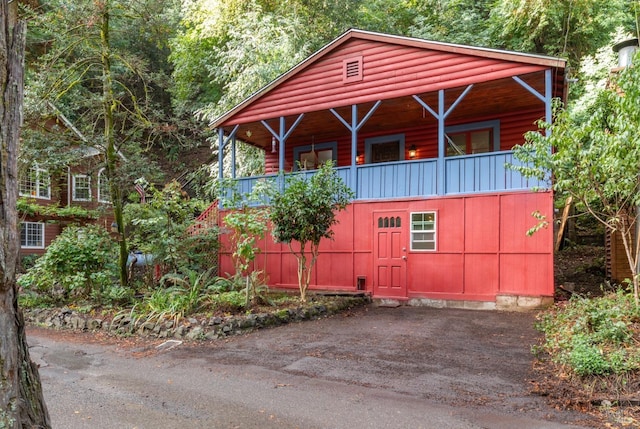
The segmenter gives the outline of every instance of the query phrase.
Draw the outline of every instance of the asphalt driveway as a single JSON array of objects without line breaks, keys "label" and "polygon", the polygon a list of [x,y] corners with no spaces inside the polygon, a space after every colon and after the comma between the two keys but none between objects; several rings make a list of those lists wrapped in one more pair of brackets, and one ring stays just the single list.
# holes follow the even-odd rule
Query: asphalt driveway
[{"label": "asphalt driveway", "polygon": [[221,340],[158,347],[162,341],[115,340],[89,334],[62,333],[33,328],[27,330],[32,356],[39,364],[48,407],[55,427],[60,428],[356,428],[548,428],[589,427],[589,419],[585,415],[551,409],[543,398],[530,394],[531,346],[538,340],[538,333],[533,329],[534,313],[512,313],[417,307],[382,308],[370,306],[320,320],[297,323]]}]

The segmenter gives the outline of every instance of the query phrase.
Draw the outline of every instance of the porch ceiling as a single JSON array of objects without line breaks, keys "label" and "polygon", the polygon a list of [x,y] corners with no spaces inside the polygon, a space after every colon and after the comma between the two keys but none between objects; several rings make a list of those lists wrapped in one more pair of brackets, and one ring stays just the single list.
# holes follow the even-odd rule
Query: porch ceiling
[{"label": "porch ceiling", "polygon": [[[536,97],[511,78],[476,84],[472,89],[446,119],[447,124],[472,121],[514,111],[524,111],[543,108],[542,101]],[[436,119],[416,101],[411,96],[393,99],[383,100],[380,106],[358,133],[372,133],[395,132],[399,129],[415,128],[421,125],[432,125],[436,123]],[[290,136],[287,142],[329,141],[350,134],[343,124],[328,110],[308,112]],[[238,130],[237,138],[270,151],[272,137],[269,131],[259,122],[241,124]],[[524,81],[544,95],[544,71],[522,77]],[[459,87],[445,90],[445,105],[448,109],[462,93],[466,87]],[[435,111],[438,111],[438,93],[416,94]],[[334,108],[347,122],[351,123],[351,105]],[[375,103],[358,104],[358,116],[359,122]],[[279,118],[273,118],[266,121],[277,132],[279,128]],[[296,119],[295,117],[286,117],[287,131]],[[553,94],[558,98],[563,94]]]}]

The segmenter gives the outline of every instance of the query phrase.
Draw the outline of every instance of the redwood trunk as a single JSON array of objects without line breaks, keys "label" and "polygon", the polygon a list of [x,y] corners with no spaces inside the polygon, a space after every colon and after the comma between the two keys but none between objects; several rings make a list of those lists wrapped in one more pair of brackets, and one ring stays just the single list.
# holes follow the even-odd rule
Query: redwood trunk
[{"label": "redwood trunk", "polygon": [[30,360],[25,331],[24,320],[17,304],[16,272],[19,252],[18,221],[16,207],[18,183],[17,176],[17,160],[20,128],[22,121],[22,111],[24,80],[24,57],[26,26],[24,22],[15,22],[17,1],[10,5],[8,0],[0,0],[0,95],[2,99],[0,106],[0,427],[17,429],[22,428],[50,428],[49,417],[44,400],[37,366]]}]

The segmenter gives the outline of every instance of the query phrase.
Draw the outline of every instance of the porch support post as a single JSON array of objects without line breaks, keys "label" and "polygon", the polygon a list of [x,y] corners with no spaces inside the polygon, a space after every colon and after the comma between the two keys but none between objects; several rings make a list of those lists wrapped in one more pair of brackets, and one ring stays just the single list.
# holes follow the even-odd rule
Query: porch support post
[{"label": "porch support post", "polygon": [[[519,77],[514,75],[512,78],[528,91],[535,96],[545,104],[545,121],[550,124],[552,121],[552,96],[553,92],[552,73],[551,69],[547,69],[545,72],[545,85],[544,94],[542,94]],[[551,130],[546,130],[547,136]]]},{"label": "porch support post", "polygon": [[[552,103],[553,87],[552,78],[552,74],[550,68],[545,71],[545,106],[546,122],[550,124],[553,120]],[[548,128],[546,131],[547,135],[549,135],[550,131]]]},{"label": "porch support post", "polygon": [[445,169],[446,139],[445,132],[445,120],[449,115],[458,105],[469,92],[473,88],[473,84],[467,86],[460,96],[454,102],[448,109],[445,109],[445,93],[444,89],[438,90],[438,112],[434,110],[417,95],[413,95],[413,98],[436,118],[438,122],[438,141],[437,178],[436,189],[437,195],[444,195],[446,191],[445,186],[445,178],[446,180]]},{"label": "porch support post", "polygon": [[279,172],[284,171],[285,159],[285,144],[286,140],[294,130],[299,124],[303,118],[305,114],[300,114],[296,119],[289,130],[286,130],[286,124],[285,117],[281,116],[279,119],[279,131],[277,132],[264,120],[260,120],[263,125],[279,143]]},{"label": "porch support post", "polygon": [[[224,134],[224,130],[222,127],[218,129],[218,143],[219,147],[218,162],[218,169],[219,167],[218,177],[220,180],[223,179],[224,173],[223,175],[224,168],[223,170],[224,162],[224,149],[232,138],[235,143],[235,138],[239,125],[236,125],[231,132],[225,140]],[[234,175],[235,178],[235,172]]]},{"label": "porch support post", "polygon": [[438,151],[437,166],[438,164],[437,173],[437,185],[436,189],[437,195],[441,196],[445,194],[445,182],[446,178],[445,169],[445,155],[446,151],[445,132],[445,92],[443,89],[438,91]]},{"label": "porch support post", "polygon": [[[284,172],[285,160],[285,142],[290,135],[299,124],[303,118],[305,114],[300,114],[293,123],[289,130],[286,130],[286,121],[284,116],[279,117],[279,128],[278,132],[274,131],[272,127],[264,120],[261,120],[261,122],[274,138],[278,140],[279,146],[279,173]],[[280,190],[284,191],[284,181],[278,178]]]},{"label": "porch support post", "polygon": [[366,123],[381,104],[383,100],[378,100],[367,113],[359,123],[358,121],[357,106],[356,104],[352,105],[351,119],[351,123],[347,122],[344,118],[342,118],[338,112],[332,108],[330,110],[333,115],[351,132],[351,164],[350,168],[351,184],[351,189],[357,192],[358,187],[357,178],[357,167],[356,163],[357,153],[357,138],[358,132],[362,127]]},{"label": "porch support post", "polygon": [[236,177],[236,136],[234,133],[231,143],[231,157],[232,155],[231,162],[231,174],[233,179],[237,178]]}]

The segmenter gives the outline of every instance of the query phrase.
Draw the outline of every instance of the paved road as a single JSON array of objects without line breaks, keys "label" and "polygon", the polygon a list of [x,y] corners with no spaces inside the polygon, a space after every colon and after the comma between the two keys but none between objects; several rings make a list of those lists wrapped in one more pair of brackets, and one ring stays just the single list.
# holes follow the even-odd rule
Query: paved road
[{"label": "paved road", "polygon": [[229,428],[456,428],[529,429],[583,427],[575,424],[587,418],[575,414],[558,412],[548,408],[542,399],[528,394],[525,378],[531,363],[529,348],[537,335],[531,328],[533,315],[426,308],[367,308],[317,321],[299,323],[210,343],[183,344],[171,349],[156,348],[162,341],[126,344],[95,340],[94,336],[28,329],[32,358],[39,363],[47,402],[54,427],[67,429],[136,428],[140,429]]}]

